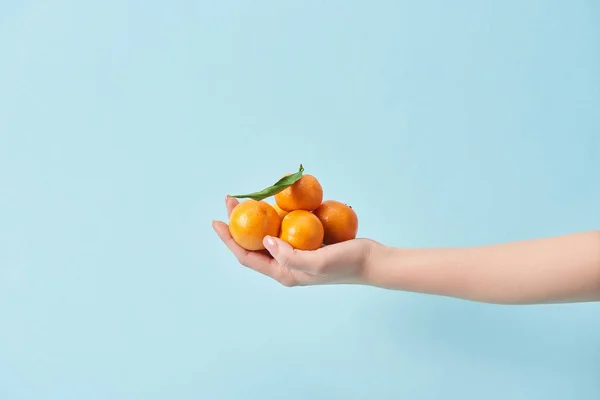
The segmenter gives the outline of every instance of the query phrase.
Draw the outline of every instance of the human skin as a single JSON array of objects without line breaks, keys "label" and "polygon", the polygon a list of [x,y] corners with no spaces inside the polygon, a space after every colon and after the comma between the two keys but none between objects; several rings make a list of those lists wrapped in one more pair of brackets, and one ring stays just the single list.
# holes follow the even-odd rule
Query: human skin
[{"label": "human skin", "polygon": [[[294,250],[289,244],[273,237],[265,237],[264,242],[267,252],[249,252],[237,245],[230,235],[226,223],[221,221],[213,221],[213,229],[241,264],[269,277],[288,287],[330,284],[358,284],[390,289],[452,297],[481,302],[503,304],[537,304],[600,301],[600,231],[589,231],[552,237],[473,247],[447,248],[423,248],[411,249],[387,246],[371,239],[359,238],[309,251]],[[227,214],[239,203],[235,198],[226,197]]]}]

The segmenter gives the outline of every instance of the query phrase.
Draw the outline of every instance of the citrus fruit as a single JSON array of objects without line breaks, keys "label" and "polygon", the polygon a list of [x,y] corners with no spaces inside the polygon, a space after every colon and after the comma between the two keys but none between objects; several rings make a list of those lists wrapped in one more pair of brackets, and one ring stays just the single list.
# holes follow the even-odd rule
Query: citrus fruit
[{"label": "citrus fruit", "polygon": [[321,204],[323,197],[323,190],[321,185],[317,179],[312,175],[308,174],[303,174],[301,178],[291,185],[278,193],[274,196],[277,204],[281,209],[287,211],[302,210],[311,211],[315,209]]},{"label": "citrus fruit", "polygon": [[349,206],[341,202],[333,200],[326,200],[314,211],[314,215],[318,217],[322,224],[324,229],[324,245],[333,244],[356,238],[358,228],[358,218],[356,212]]},{"label": "citrus fruit", "polygon": [[266,235],[275,236],[279,235],[281,220],[274,208],[265,201],[258,201],[249,199],[239,203],[232,211],[229,220],[229,232],[236,243],[244,249],[252,251],[260,250],[264,249],[263,240]]},{"label": "citrus fruit", "polygon": [[271,204],[271,205],[275,210],[281,219],[283,219],[288,213],[288,211],[283,210],[276,204]]},{"label": "citrus fruit", "polygon": [[304,210],[296,210],[288,213],[283,219],[281,223],[281,228],[280,239],[290,244],[293,248],[301,250],[315,250],[321,247],[323,242],[324,232],[323,226],[319,219],[311,212]]}]

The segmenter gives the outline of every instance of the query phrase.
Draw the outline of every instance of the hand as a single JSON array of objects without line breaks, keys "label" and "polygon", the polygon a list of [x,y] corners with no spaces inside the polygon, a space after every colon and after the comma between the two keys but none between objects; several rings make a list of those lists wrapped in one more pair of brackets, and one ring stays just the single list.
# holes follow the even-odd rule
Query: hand
[{"label": "hand", "polygon": [[[213,228],[218,235],[241,264],[274,279],[286,287],[339,283],[352,283],[359,284],[364,283],[365,271],[371,249],[375,243],[368,239],[355,239],[340,243],[326,246],[314,251],[307,251],[295,250],[287,243],[275,237],[265,237],[263,242],[267,250],[259,252],[248,251],[239,246],[230,235],[228,225],[221,221],[213,221]],[[226,197],[226,207],[228,216],[238,203],[237,199]]]}]

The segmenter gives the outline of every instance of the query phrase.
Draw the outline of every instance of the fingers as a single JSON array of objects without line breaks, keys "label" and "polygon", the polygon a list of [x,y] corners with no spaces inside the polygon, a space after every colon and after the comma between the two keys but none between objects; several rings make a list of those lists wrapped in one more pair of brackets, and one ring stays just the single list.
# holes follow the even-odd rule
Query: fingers
[{"label": "fingers", "polygon": [[229,217],[232,211],[239,203],[240,202],[236,199],[232,197],[228,196],[226,196],[225,203],[226,203],[227,215]]},{"label": "fingers", "polygon": [[217,234],[229,249],[236,257],[240,261],[246,257],[248,251],[239,246],[232,238],[229,232],[228,226],[223,222],[219,221],[215,221],[213,224],[213,228]]},{"label": "fingers", "polygon": [[326,254],[322,248],[314,251],[309,251],[295,250],[289,243],[274,237],[268,236],[263,240],[263,244],[280,266],[287,269],[305,272],[314,275],[321,275],[326,272],[328,261]]},{"label": "fingers", "polygon": [[229,232],[228,226],[224,222],[218,221],[213,221],[213,228],[220,238],[241,264],[273,279],[285,286],[294,286],[298,283],[294,275],[288,270],[283,268],[272,258],[268,255],[262,252],[255,252],[246,250],[241,247],[234,241]]},{"label": "fingers", "polygon": [[298,276],[304,276],[298,273],[308,274],[316,278],[327,281],[338,281],[342,278],[346,280],[359,272],[368,253],[368,246],[364,241],[358,240],[352,240],[323,247],[313,251],[303,251],[294,249],[287,243],[277,238],[270,237],[266,237],[263,243],[272,256],[279,264],[285,268],[296,272]]}]

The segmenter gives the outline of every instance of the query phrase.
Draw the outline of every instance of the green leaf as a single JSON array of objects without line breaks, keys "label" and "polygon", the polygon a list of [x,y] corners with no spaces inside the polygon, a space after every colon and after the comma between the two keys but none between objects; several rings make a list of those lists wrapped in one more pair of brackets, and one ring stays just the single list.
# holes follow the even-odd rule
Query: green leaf
[{"label": "green leaf", "polygon": [[284,177],[279,180],[271,186],[264,189],[260,191],[248,194],[229,196],[236,198],[250,198],[259,201],[269,197],[273,196],[282,191],[296,182],[301,178],[304,171],[302,164],[300,164],[298,172]]}]

